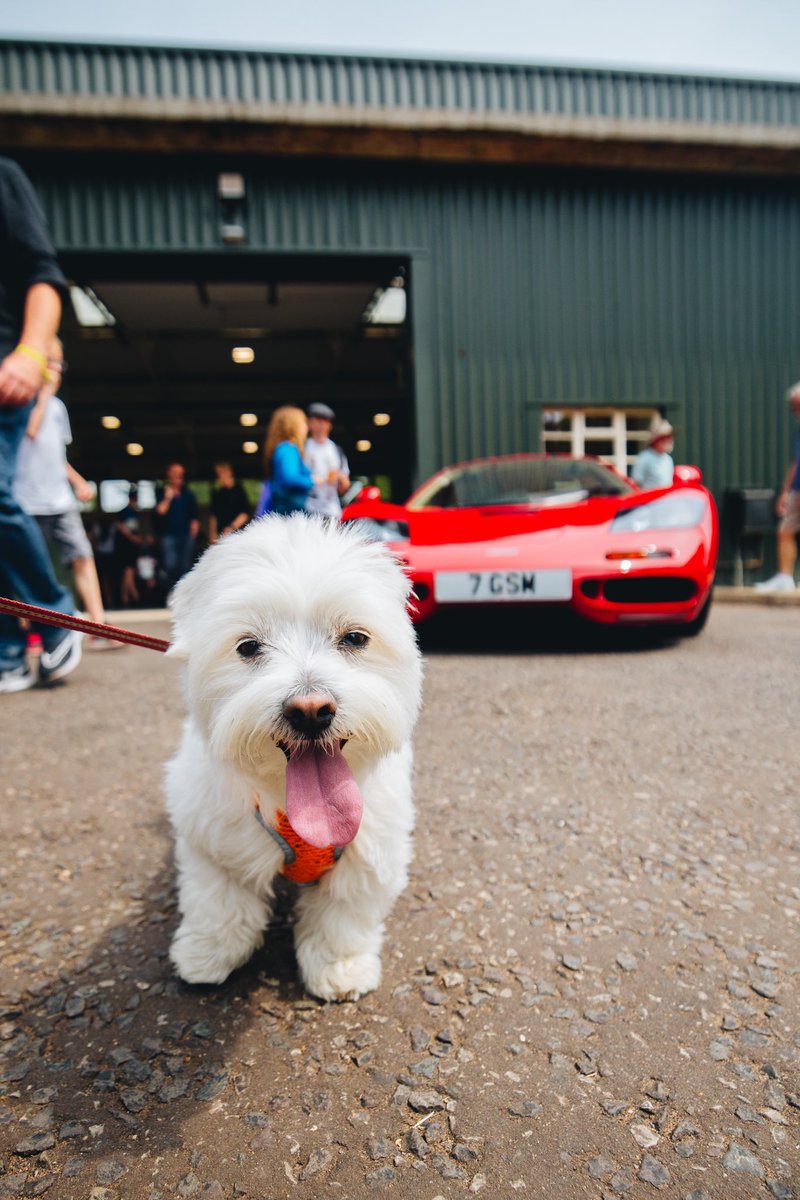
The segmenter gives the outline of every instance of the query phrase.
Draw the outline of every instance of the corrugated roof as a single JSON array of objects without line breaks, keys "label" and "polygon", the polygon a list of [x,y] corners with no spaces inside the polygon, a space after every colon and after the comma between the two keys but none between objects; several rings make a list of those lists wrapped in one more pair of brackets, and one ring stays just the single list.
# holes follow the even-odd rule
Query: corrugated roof
[{"label": "corrugated roof", "polygon": [[612,69],[487,62],[462,62],[330,53],[118,45],[0,39],[0,92],[19,98],[84,102],[88,99],[154,103],[209,110],[209,104],[245,109],[379,110],[494,117],[545,117],[730,126],[800,126],[800,83]]}]

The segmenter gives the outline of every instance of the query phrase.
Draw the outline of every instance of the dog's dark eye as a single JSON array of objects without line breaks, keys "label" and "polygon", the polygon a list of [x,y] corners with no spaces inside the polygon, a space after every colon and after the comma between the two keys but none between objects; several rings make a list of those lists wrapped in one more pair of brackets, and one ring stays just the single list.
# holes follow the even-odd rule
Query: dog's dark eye
[{"label": "dog's dark eye", "polygon": [[366,633],[356,630],[352,630],[345,634],[340,641],[341,646],[348,649],[360,649],[365,647],[369,642],[369,637]]},{"label": "dog's dark eye", "polygon": [[260,643],[254,639],[250,638],[245,638],[238,642],[236,646],[236,651],[239,656],[244,659],[251,659],[259,655],[261,651]]}]

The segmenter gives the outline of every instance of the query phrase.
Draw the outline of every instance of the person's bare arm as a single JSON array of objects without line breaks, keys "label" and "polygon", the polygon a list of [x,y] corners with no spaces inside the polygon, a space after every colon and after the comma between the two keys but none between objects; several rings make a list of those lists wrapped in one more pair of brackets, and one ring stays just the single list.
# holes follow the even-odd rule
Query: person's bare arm
[{"label": "person's bare arm", "polygon": [[53,393],[48,387],[43,386],[37,396],[37,400],[30,414],[26,431],[26,436],[32,440],[36,438],[42,423],[48,403]]},{"label": "person's bare arm", "polygon": [[783,517],[786,512],[787,502],[792,483],[797,467],[797,462],[793,462],[787,471],[782,488],[776,500],[775,509],[778,516]]},{"label": "person's bare arm", "polygon": [[245,511],[241,512],[235,517],[227,528],[227,532],[233,532],[243,527],[249,521],[249,513]]},{"label": "person's bare arm", "polygon": [[118,532],[129,541],[137,545],[141,545],[144,539],[130,529],[124,521],[115,521],[115,527]]},{"label": "person's bare arm", "polygon": [[68,480],[79,501],[86,502],[92,499],[95,493],[94,489],[90,483],[67,461],[66,470]]},{"label": "person's bare arm", "polygon": [[165,516],[176,493],[174,489],[169,485],[165,485],[163,497],[157,504],[155,510],[160,516]]},{"label": "person's bare arm", "polygon": [[23,325],[17,348],[5,357],[0,364],[0,406],[20,406],[28,402],[40,389],[43,379],[47,378],[47,354],[58,329],[62,310],[61,298],[56,288],[46,283],[36,283],[29,288],[25,301]]}]

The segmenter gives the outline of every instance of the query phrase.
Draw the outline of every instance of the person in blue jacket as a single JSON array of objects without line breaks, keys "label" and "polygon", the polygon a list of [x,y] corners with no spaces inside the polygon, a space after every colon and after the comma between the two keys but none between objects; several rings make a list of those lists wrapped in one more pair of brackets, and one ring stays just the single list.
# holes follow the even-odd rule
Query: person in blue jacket
[{"label": "person in blue jacket", "polygon": [[282,406],[275,410],[269,422],[264,451],[265,474],[271,485],[270,512],[286,515],[298,511],[306,511],[306,502],[313,485],[312,475],[303,461],[303,450],[308,434],[308,425],[306,415],[301,409],[291,406]]}]

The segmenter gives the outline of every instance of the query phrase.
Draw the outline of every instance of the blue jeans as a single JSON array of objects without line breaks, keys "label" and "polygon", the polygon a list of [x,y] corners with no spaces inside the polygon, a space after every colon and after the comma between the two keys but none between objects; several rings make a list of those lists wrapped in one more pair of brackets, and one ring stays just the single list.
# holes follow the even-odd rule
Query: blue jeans
[{"label": "blue jeans", "polygon": [[[14,497],[12,489],[18,450],[25,433],[31,404],[20,407],[0,406],[0,596],[72,615],[75,610],[71,594],[57,582],[46,544],[36,520],[24,512]],[[0,672],[18,667],[25,661],[26,636],[16,617],[0,614]],[[59,627],[37,623],[33,627],[40,633],[45,650],[51,651],[66,637],[66,631]]]},{"label": "blue jeans", "polygon": [[190,536],[162,535],[161,546],[162,566],[168,591],[190,570],[193,564],[195,539]]}]

